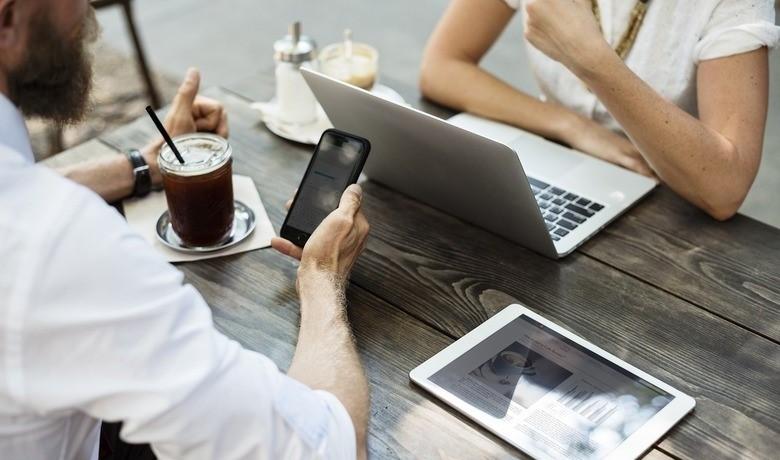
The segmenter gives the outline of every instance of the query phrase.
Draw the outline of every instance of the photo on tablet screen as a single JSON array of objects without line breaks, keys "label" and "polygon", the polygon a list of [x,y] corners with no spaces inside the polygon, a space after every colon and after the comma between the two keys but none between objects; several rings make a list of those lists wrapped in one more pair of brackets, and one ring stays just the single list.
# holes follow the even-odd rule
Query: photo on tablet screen
[{"label": "photo on tablet screen", "polygon": [[470,375],[508,399],[527,408],[572,375],[572,373],[540,354],[525,347],[518,342],[514,342],[470,372]]},{"label": "photo on tablet screen", "polygon": [[430,376],[430,381],[461,399],[475,409],[501,421],[503,426],[512,428],[512,436],[520,439],[534,451],[548,453],[557,458],[592,459],[605,457],[670,402],[674,398],[665,391],[590,351],[526,315],[521,315]]}]

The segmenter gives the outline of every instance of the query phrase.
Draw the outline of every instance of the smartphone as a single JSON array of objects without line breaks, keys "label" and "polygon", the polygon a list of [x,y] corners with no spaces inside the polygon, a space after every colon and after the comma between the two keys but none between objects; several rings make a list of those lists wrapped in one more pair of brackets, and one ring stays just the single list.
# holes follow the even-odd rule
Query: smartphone
[{"label": "smartphone", "polygon": [[320,139],[280,231],[280,236],[303,248],[313,232],[325,218],[338,207],[342,194],[349,185],[357,182],[371,148],[369,140],[335,129],[327,129]]}]

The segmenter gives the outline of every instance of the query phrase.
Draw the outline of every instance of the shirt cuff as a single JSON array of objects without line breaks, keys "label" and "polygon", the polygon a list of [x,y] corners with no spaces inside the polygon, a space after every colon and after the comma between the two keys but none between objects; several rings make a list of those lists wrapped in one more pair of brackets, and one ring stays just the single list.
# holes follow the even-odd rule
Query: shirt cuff
[{"label": "shirt cuff", "polygon": [[352,460],[356,459],[357,451],[356,432],[351,417],[342,403],[332,394],[323,390],[314,391],[325,401],[331,414],[331,431],[334,437],[342,441],[343,454],[338,457],[347,460]]},{"label": "shirt cuff", "polygon": [[769,48],[775,47],[780,39],[780,27],[765,20],[753,23],[740,25],[724,29],[705,36],[695,47],[694,54],[697,62],[705,60],[720,58],[752,51],[765,46]]}]

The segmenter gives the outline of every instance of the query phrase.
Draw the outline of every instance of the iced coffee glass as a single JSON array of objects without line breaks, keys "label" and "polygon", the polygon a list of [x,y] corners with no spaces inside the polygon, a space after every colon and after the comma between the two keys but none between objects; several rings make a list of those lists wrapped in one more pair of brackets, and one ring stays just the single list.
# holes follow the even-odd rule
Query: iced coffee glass
[{"label": "iced coffee glass", "polygon": [[174,231],[184,245],[188,247],[213,247],[228,239],[231,235],[234,217],[234,203],[232,179],[232,148],[226,139],[211,134],[195,133],[176,137],[173,140],[184,160],[184,164],[180,163],[168,145],[164,145],[160,152],[158,161],[162,176],[172,226]]}]

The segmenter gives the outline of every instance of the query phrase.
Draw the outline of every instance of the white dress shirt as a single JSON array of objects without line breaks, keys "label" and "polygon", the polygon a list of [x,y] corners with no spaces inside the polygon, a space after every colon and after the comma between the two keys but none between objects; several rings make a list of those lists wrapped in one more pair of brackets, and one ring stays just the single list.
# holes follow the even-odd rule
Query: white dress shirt
[{"label": "white dress shirt", "polygon": [[[748,52],[764,46],[771,47],[776,46],[780,37],[780,29],[775,25],[774,0],[650,0],[649,7],[633,47],[625,61],[627,66],[661,95],[692,115],[697,116],[696,72],[697,64],[701,61]],[[561,104],[616,131],[622,128],[597,98],[577,77],[561,64],[548,57],[526,41],[530,64],[542,92],[542,98]],[[601,16],[601,26],[606,40],[615,48],[628,26],[631,12],[637,0],[598,0]],[[518,8],[525,0],[503,0],[511,7]]]},{"label": "white dress shirt", "polygon": [[0,93],[0,458],[6,460],[97,459],[99,420],[123,421],[122,438],[131,443],[150,443],[159,459],[355,458],[356,450],[354,429],[347,411],[332,394],[313,390],[279,372],[269,358],[245,349],[215,330],[210,309],[193,286],[182,284],[183,274],[160,258],[140,236],[132,232],[118,213],[90,191],[34,163],[23,119],[17,109]]}]

